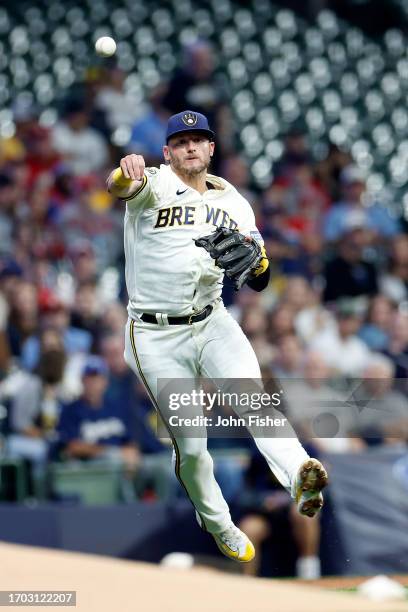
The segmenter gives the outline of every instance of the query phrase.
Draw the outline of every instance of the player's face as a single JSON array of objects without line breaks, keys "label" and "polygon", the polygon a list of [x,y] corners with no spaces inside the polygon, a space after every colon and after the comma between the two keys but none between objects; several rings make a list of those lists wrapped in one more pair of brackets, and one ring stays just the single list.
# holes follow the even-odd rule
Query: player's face
[{"label": "player's face", "polygon": [[204,135],[192,132],[193,133],[184,133],[170,139],[168,145],[163,148],[165,160],[170,162],[171,167],[177,172],[189,176],[195,176],[200,174],[208,169],[214,150],[214,143],[209,141]]}]

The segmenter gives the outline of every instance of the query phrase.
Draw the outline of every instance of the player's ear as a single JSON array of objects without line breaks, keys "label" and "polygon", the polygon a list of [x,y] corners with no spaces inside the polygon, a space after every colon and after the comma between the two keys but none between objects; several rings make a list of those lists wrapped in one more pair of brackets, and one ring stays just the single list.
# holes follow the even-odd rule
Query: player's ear
[{"label": "player's ear", "polygon": [[211,141],[210,142],[210,157],[212,157],[214,153],[215,146],[215,142]]},{"label": "player's ear", "polygon": [[163,155],[166,162],[170,161],[169,148],[167,145],[164,145],[163,148]]}]

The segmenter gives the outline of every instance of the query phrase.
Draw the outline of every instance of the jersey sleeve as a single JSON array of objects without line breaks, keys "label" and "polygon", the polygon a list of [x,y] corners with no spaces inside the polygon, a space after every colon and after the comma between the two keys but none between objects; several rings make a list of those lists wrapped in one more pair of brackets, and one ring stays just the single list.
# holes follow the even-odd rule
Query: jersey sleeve
[{"label": "jersey sleeve", "polygon": [[262,246],[264,245],[264,241],[257,227],[254,213],[248,201],[240,195],[243,208],[243,214],[238,228],[240,232],[246,236],[250,237],[258,242]]},{"label": "jersey sleeve", "polygon": [[143,179],[141,184],[135,193],[126,198],[122,198],[126,203],[127,212],[130,214],[134,213],[142,209],[151,208],[155,205],[157,198],[160,177],[159,176],[160,171],[156,168],[149,168],[151,167],[145,169]]}]

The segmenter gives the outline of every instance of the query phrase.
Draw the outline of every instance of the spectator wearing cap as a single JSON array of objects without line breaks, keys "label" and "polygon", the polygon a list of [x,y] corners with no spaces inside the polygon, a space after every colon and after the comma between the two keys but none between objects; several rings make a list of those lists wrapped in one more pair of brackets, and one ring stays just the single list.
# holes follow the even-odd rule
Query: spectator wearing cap
[{"label": "spectator wearing cap", "polygon": [[325,302],[335,301],[342,297],[372,296],[378,293],[378,271],[375,265],[366,259],[366,249],[369,239],[361,211],[355,210],[349,217],[342,230],[341,237],[333,256],[324,267],[323,275],[326,283],[324,289],[323,298]]},{"label": "spectator wearing cap", "polygon": [[334,375],[355,377],[359,376],[368,363],[371,353],[366,344],[356,335],[361,326],[365,310],[365,304],[360,300],[344,298],[337,301],[335,307],[336,321],[337,325],[333,328],[328,328],[315,336],[310,346],[312,350],[324,355],[327,363]]},{"label": "spectator wearing cap", "polygon": [[399,232],[400,228],[397,219],[392,217],[386,207],[378,203],[372,203],[368,206],[364,205],[364,196],[366,189],[366,181],[364,173],[356,166],[352,165],[348,165],[342,171],[340,175],[340,182],[343,192],[343,199],[339,202],[333,205],[326,215],[324,220],[323,233],[325,240],[332,242],[341,238],[346,230],[350,223],[350,218],[359,210],[362,220],[361,225],[367,230],[371,232],[374,239],[379,238],[390,238]]},{"label": "spectator wearing cap", "polygon": [[82,372],[83,391],[80,397],[74,402],[64,405],[58,427],[59,439],[63,457],[70,459],[90,460],[101,459],[121,464],[134,471],[140,461],[139,452],[132,438],[130,424],[130,416],[127,404],[115,403],[107,397],[106,392],[109,374],[108,368],[105,361],[100,356],[92,355],[87,360]]}]

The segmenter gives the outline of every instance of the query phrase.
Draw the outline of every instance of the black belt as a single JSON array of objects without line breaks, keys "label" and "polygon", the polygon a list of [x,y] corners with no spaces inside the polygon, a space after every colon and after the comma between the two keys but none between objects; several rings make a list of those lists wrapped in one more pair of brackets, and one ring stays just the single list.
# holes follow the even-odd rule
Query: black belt
[{"label": "black belt", "polygon": [[[213,309],[213,305],[207,305],[204,309],[199,312],[189,315],[185,316],[167,317],[167,323],[170,325],[175,325],[190,324],[195,323],[203,320],[207,318],[211,313]],[[155,315],[144,313],[139,318],[144,322],[158,324],[159,323]]]}]

